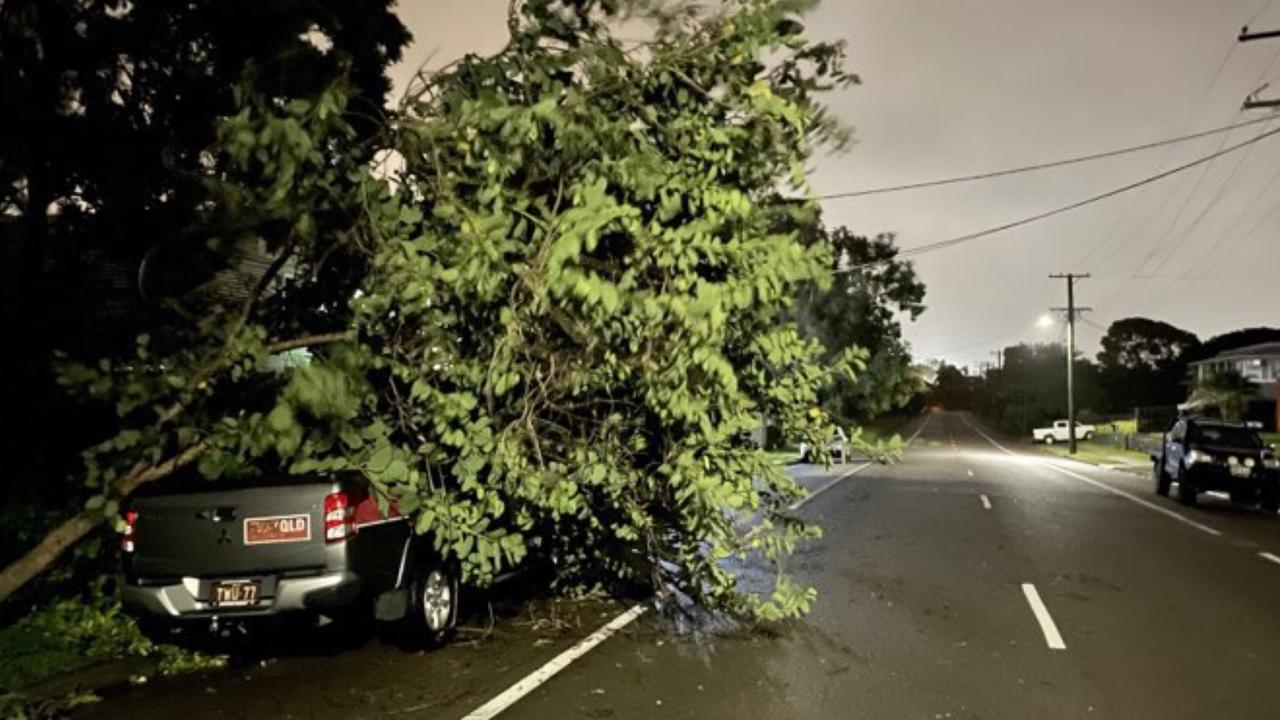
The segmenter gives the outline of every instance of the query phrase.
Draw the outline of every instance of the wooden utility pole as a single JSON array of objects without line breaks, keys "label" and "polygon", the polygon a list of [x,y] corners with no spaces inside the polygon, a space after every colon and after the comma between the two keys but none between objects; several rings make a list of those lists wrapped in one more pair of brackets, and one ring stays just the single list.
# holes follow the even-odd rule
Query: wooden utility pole
[{"label": "wooden utility pole", "polygon": [[1078,314],[1091,308],[1076,308],[1074,298],[1074,284],[1076,280],[1090,278],[1089,274],[1062,273],[1049,275],[1049,279],[1065,279],[1067,284],[1067,308],[1052,308],[1056,311],[1065,311],[1067,319],[1066,361],[1067,365],[1067,393],[1069,454],[1075,455],[1077,451],[1075,400],[1074,399],[1074,363],[1075,341],[1075,320]]}]

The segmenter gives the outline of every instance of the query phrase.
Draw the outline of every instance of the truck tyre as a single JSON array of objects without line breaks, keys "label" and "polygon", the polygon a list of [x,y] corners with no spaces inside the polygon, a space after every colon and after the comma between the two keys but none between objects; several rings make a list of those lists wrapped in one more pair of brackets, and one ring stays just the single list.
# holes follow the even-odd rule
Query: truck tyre
[{"label": "truck tyre", "polygon": [[1280,486],[1273,485],[1262,489],[1260,505],[1263,510],[1269,513],[1275,513],[1280,510]]},{"label": "truck tyre", "polygon": [[1086,432],[1083,437],[1082,439],[1086,441],[1092,441],[1094,436],[1094,432]]},{"label": "truck tyre", "polygon": [[1163,458],[1153,461],[1153,473],[1155,481],[1155,491],[1157,495],[1165,497],[1169,495],[1172,480],[1164,468]]},{"label": "truck tyre", "polygon": [[1182,468],[1178,475],[1178,501],[1185,505],[1192,505],[1196,504],[1198,493],[1186,470]]},{"label": "truck tyre", "polygon": [[1055,437],[1051,435],[1047,435],[1044,440],[1045,445],[1052,445],[1056,442]]},{"label": "truck tyre", "polygon": [[422,562],[418,567],[411,584],[408,612],[404,621],[407,627],[402,640],[409,649],[432,649],[445,644],[452,636],[456,627],[459,603],[459,584],[457,574],[449,564],[433,559]]}]

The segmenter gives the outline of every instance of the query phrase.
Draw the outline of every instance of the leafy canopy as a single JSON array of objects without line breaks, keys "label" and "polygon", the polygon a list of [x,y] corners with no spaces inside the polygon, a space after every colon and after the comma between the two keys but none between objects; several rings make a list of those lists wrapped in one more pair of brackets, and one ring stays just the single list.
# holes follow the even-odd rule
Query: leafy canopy
[{"label": "leafy canopy", "polygon": [[[826,432],[817,392],[841,366],[821,362],[822,350],[783,318],[800,285],[828,286],[835,253],[816,228],[816,204],[778,200],[807,192],[804,165],[816,147],[846,139],[817,101],[817,93],[853,81],[842,69],[842,47],[808,42],[796,17],[812,2],[744,0],[705,15],[631,3],[632,20],[653,28],[653,41],[632,48],[613,37],[614,2],[530,0],[511,18],[512,42],[494,58],[468,57],[443,74],[420,78],[392,124],[368,141],[351,132],[341,84],[311,99],[279,104],[246,93],[217,136],[229,170],[212,184],[221,210],[258,208],[239,233],[276,229],[275,260],[246,304],[209,315],[163,349],[140,337],[134,358],[68,367],[63,380],[115,404],[127,428],[87,454],[90,483],[104,490],[94,505],[110,515],[120,495],[176,466],[195,463],[204,475],[358,471],[370,480],[379,498],[414,516],[416,527],[479,584],[525,559],[536,538],[562,560],[560,582],[572,587],[642,585],[668,598],[684,594],[710,606],[772,620],[801,613],[815,596],[779,570],[769,587],[740,587],[735,567],[744,562],[779,563],[798,541],[818,533],[786,510],[803,491],[744,438],[764,412],[794,437]],[[370,142],[383,174],[339,151],[354,142]],[[309,346],[310,362],[281,368],[279,352]]]},{"label": "leafy canopy", "polygon": [[1107,392],[1109,405],[1116,410],[1131,410],[1136,406],[1173,404],[1182,399],[1184,378],[1189,354],[1198,349],[1200,343],[1195,335],[1158,320],[1135,317],[1112,322],[1101,340],[1101,349],[1097,357],[1101,380]]},{"label": "leafy canopy", "polygon": [[842,226],[831,230],[821,229],[834,249],[832,285],[823,288],[812,282],[801,290],[794,313],[804,334],[818,339],[825,349],[825,359],[833,362],[852,348],[857,348],[866,363],[864,372],[855,377],[842,375],[823,393],[824,406],[839,418],[864,421],[901,408],[926,389],[924,380],[913,366],[909,348],[902,336],[901,316],[913,321],[924,311],[925,288],[910,262],[899,258],[893,234],[883,234],[870,238],[856,234]]}]

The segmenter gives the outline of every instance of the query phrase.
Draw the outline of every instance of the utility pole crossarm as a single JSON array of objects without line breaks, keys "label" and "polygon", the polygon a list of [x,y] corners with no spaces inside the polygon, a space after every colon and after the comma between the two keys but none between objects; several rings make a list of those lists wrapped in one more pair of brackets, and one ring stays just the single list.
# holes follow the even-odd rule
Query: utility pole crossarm
[{"label": "utility pole crossarm", "polygon": [[[1242,110],[1280,108],[1280,100],[1264,100],[1256,99],[1256,95],[1266,88],[1265,85],[1247,96],[1242,106]],[[1241,30],[1238,36],[1238,42],[1244,42],[1280,38],[1280,30],[1273,30],[1257,32],[1250,32],[1246,25]]]},{"label": "utility pole crossarm", "polygon": [[1246,25],[1241,30],[1238,36],[1238,41],[1243,42],[1275,38],[1280,37],[1280,30],[1274,30],[1249,33],[1249,29]]}]

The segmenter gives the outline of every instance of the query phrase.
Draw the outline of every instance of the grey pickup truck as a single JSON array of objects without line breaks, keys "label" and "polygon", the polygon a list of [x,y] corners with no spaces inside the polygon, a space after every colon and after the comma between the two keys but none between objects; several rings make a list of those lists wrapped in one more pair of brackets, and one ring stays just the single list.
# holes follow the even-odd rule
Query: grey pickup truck
[{"label": "grey pickup truck", "polygon": [[453,630],[458,614],[459,586],[456,571],[433,552],[429,542],[413,533],[409,522],[391,508],[385,517],[361,478],[212,481],[186,478],[143,489],[126,508],[122,545],[125,606],[152,635],[211,630],[220,634],[272,619],[349,620],[370,612],[379,621],[400,625],[394,635],[406,644],[424,647],[442,643]]}]

